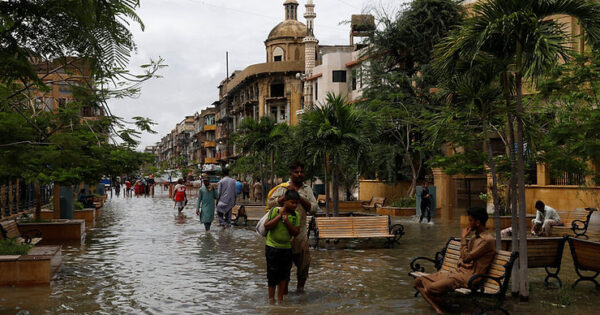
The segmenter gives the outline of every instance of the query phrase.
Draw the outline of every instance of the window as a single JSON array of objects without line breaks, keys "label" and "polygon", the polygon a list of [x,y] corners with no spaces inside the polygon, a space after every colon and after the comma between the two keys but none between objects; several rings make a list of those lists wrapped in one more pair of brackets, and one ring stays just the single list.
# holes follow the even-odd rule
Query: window
[{"label": "window", "polygon": [[272,84],[271,85],[271,97],[284,97],[284,93],[285,87],[283,83],[274,83]]},{"label": "window", "polygon": [[315,82],[314,87],[314,98],[316,102],[318,99],[318,82]]},{"label": "window", "polygon": [[271,116],[275,118],[276,119],[277,119],[277,115],[278,109],[276,106],[272,106],[271,109]]},{"label": "window", "polygon": [[64,108],[66,103],[66,99],[64,98],[59,98],[58,101],[59,108]]},{"label": "window", "polygon": [[351,87],[353,91],[357,89],[357,70],[355,69],[352,70]]},{"label": "window", "polygon": [[283,61],[284,55],[284,50],[280,47],[276,47],[273,51],[273,58],[274,62],[276,62]]},{"label": "window", "polygon": [[342,70],[334,70],[333,73],[333,82],[336,82],[341,83],[346,82],[346,71]]}]

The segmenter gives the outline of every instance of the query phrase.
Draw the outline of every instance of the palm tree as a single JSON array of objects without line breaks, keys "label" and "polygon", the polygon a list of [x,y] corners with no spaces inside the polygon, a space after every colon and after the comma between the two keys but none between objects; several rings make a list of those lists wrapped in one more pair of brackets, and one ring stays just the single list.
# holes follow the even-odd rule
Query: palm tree
[{"label": "palm tree", "polygon": [[302,115],[298,127],[298,135],[307,156],[316,164],[320,161],[324,161],[326,172],[326,187],[328,186],[327,176],[331,176],[333,192],[332,196],[334,216],[339,214],[339,183],[340,173],[344,173],[341,167],[342,161],[351,156],[354,160],[371,145],[369,134],[377,129],[375,117],[369,113],[357,109],[347,102],[346,98],[329,93],[324,104],[318,106]]},{"label": "palm tree", "polygon": [[[475,60],[482,57],[492,58],[505,65],[501,81],[508,106],[514,101],[514,117],[517,123],[517,183],[518,191],[520,255],[519,266],[527,266],[526,225],[524,137],[523,79],[528,79],[534,84],[561,61],[568,60],[573,52],[568,48],[570,40],[563,30],[564,25],[551,17],[558,15],[567,15],[577,18],[584,29],[586,38],[596,49],[600,44],[600,4],[587,0],[490,0],[477,3],[473,6],[473,13],[457,31],[452,34],[437,47],[436,65],[441,72],[451,71],[457,60]],[[520,268],[520,294],[523,299],[528,299],[527,268]]]},{"label": "palm tree", "polygon": [[[288,133],[289,126],[284,123],[278,124],[274,118],[270,116],[263,116],[257,121],[252,118],[246,118],[239,124],[238,132],[233,135],[233,140],[241,149],[244,154],[249,154],[253,156],[259,161],[259,170],[261,178],[265,179],[266,172],[263,165],[268,161],[270,168],[269,173],[271,186],[273,184],[275,171],[274,168],[276,152],[282,150],[283,139]],[[267,182],[263,180],[263,197],[266,197],[264,186]]]},{"label": "palm tree", "polygon": [[[496,65],[486,60],[482,60],[475,64],[462,64],[455,74],[451,74],[447,79],[443,81],[441,97],[447,101],[455,111],[462,112],[462,119],[473,120],[475,128],[472,132],[480,134],[484,148],[487,148],[488,159],[487,163],[491,173],[492,179],[492,192],[494,208],[494,212],[496,243],[497,248],[501,247],[500,234],[500,200],[498,190],[498,179],[493,150],[490,144],[490,126],[497,115],[499,110],[495,105],[502,100],[502,90],[499,84],[493,81],[498,77],[499,72]],[[450,115],[455,116],[454,111],[450,111]],[[460,124],[465,124],[462,120]]]}]

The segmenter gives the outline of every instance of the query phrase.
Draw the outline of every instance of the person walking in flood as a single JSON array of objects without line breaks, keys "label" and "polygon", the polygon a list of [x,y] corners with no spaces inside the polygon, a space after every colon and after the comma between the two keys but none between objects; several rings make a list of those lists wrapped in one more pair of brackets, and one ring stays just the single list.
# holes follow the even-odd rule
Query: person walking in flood
[{"label": "person walking in flood", "polygon": [[235,204],[236,200],[236,182],[233,178],[229,177],[229,169],[223,169],[222,173],[224,177],[219,181],[217,189],[218,193],[217,206],[217,213],[219,220],[219,225],[224,228],[230,227],[231,222],[231,218],[232,210]]},{"label": "person walking in flood", "polygon": [[297,292],[304,292],[304,288],[308,277],[311,259],[307,233],[307,225],[306,218],[308,214],[314,215],[319,210],[312,188],[304,183],[305,176],[303,163],[299,161],[294,161],[289,165],[290,175],[290,181],[278,187],[267,201],[269,208],[284,205],[286,192],[292,190],[298,192],[300,197],[296,210],[300,215],[300,232],[292,241],[292,252],[293,262],[297,269]]},{"label": "person walking in flood", "polygon": [[211,185],[208,177],[203,178],[203,186],[199,189],[197,202],[196,207],[196,214],[200,216],[200,221],[204,224],[206,232],[210,231],[210,227],[214,217],[216,199],[218,198],[218,193],[216,189]]},{"label": "person walking in flood", "polygon": [[259,201],[262,202],[263,196],[263,188],[262,183],[261,183],[259,178],[256,178],[256,179],[253,185],[252,184],[253,190],[254,200],[255,202]]},{"label": "person walking in flood", "polygon": [[180,215],[185,206],[186,202],[187,202],[186,187],[182,178],[179,178],[177,184],[174,189],[174,196],[173,200],[175,201],[175,206],[178,210],[178,214]]},{"label": "person walking in flood", "polygon": [[250,195],[250,188],[248,182],[244,180],[242,183],[242,200],[246,200],[247,198],[249,201]]},{"label": "person walking in flood", "polygon": [[421,223],[424,217],[425,213],[427,214],[427,222],[429,223],[431,220],[431,198],[429,190],[429,183],[425,182],[423,189],[421,193],[421,202],[420,206],[421,212],[419,223]]},{"label": "person walking in flood", "polygon": [[286,287],[290,276],[290,272],[292,264],[292,249],[291,238],[299,236],[300,230],[300,215],[296,209],[300,200],[300,196],[296,190],[287,190],[283,197],[283,207],[275,207],[270,210],[264,226],[267,231],[265,253],[267,264],[268,294],[270,303],[274,303],[275,297],[275,291],[277,291],[277,299],[280,303],[287,292]]}]

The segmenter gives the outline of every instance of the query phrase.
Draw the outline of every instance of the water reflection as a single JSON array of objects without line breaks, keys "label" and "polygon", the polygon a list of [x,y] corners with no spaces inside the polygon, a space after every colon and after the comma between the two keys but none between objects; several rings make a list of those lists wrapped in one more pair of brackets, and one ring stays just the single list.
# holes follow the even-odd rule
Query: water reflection
[{"label": "water reflection", "polygon": [[[64,246],[64,263],[51,287],[21,288],[0,288],[0,313],[15,314],[21,310],[32,313],[159,314],[199,314],[249,313],[256,314],[325,313],[374,314],[390,313],[413,314],[430,314],[433,310],[420,298],[414,298],[410,279],[407,275],[410,261],[415,256],[432,255],[444,245],[449,235],[459,235],[458,220],[449,224],[419,224],[413,218],[398,220],[406,226],[406,234],[394,248],[385,248],[382,240],[360,241],[342,241],[337,244],[322,244],[322,249],[313,252],[312,265],[305,295],[292,292],[282,305],[268,306],[264,250],[264,238],[256,234],[251,227],[223,229],[217,226],[207,233],[190,205],[184,211],[184,216],[177,216],[170,199],[162,198],[114,199],[107,203],[94,227],[88,230],[85,244]],[[544,301],[556,301],[556,290],[546,290],[543,286],[544,270],[532,270],[531,302],[520,304],[509,299],[508,307],[512,312],[544,313],[549,314],[565,312]],[[590,285],[582,285],[575,290],[575,303],[566,310],[573,312],[592,312],[594,293]],[[572,262],[566,254],[560,276],[567,286],[574,281]],[[289,288],[296,288],[294,278]]]}]

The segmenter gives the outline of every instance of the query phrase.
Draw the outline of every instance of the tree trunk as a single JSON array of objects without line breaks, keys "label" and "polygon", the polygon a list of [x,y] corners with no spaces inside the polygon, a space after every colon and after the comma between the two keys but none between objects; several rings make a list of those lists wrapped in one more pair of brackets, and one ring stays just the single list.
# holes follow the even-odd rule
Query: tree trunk
[{"label": "tree trunk", "polygon": [[14,198],[13,193],[13,188],[12,179],[9,178],[8,187],[8,203],[9,215],[12,215],[13,213],[13,202]]},{"label": "tree trunk", "polygon": [[5,207],[6,203],[6,185],[0,185],[0,218],[1,218],[6,215],[6,210],[7,208]]},{"label": "tree trunk", "polygon": [[39,221],[41,221],[41,201],[40,184],[38,180],[34,180],[34,189],[36,204],[35,212],[34,216],[34,220]]},{"label": "tree trunk", "polygon": [[496,244],[496,248],[501,248],[501,236],[499,200],[498,191],[497,177],[494,158],[493,151],[489,141],[488,130],[487,126],[488,122],[487,118],[483,118],[483,122],[484,144],[487,148],[489,157],[488,162],[492,177],[492,192],[494,208],[494,220],[495,226]]},{"label": "tree trunk", "polygon": [[[16,198],[16,202],[15,204],[16,208],[15,212],[18,213],[21,211],[20,206],[20,179],[16,179],[15,194]],[[27,209],[22,209],[25,210]]]},{"label": "tree trunk", "polygon": [[407,196],[410,197],[414,196],[416,192],[416,186],[418,178],[418,172],[415,167],[412,159],[411,158],[409,152],[405,153],[405,158],[406,162],[410,165],[411,171],[411,186],[410,186],[408,191],[407,192]]},{"label": "tree trunk", "polygon": [[333,216],[335,217],[339,216],[339,186],[338,173],[336,169],[337,167],[337,162],[335,158],[332,164],[333,164],[331,169],[332,169],[331,175],[332,187],[333,193],[332,191],[333,212]]},{"label": "tree trunk", "polygon": [[326,202],[325,200],[326,208],[326,216],[329,217],[330,204],[329,199],[330,201],[330,194],[328,178],[329,173],[330,169],[329,164],[329,153],[326,153],[325,158],[325,188]]},{"label": "tree trunk", "polygon": [[516,101],[517,137],[517,165],[518,177],[517,181],[518,189],[519,227],[519,254],[520,276],[520,297],[522,301],[527,301],[529,296],[528,280],[527,245],[526,216],[525,183],[524,129],[523,122],[524,111],[523,106],[522,81],[522,47],[520,43],[517,44],[517,62],[516,66],[517,72],[515,75],[515,84],[517,96]]},{"label": "tree trunk", "polygon": [[[514,252],[518,247],[518,236],[519,232],[517,202],[517,195],[516,197],[517,189],[517,179],[516,175],[517,171],[516,155],[514,149],[515,145],[514,120],[513,116],[509,111],[508,117],[509,143],[509,157],[511,161],[511,173],[509,190],[511,193],[510,199],[511,207],[511,215],[512,237],[511,243]],[[514,296],[519,294],[520,283],[519,264],[516,262],[513,266],[513,273],[511,291]]]}]

